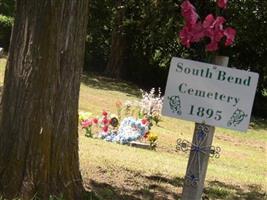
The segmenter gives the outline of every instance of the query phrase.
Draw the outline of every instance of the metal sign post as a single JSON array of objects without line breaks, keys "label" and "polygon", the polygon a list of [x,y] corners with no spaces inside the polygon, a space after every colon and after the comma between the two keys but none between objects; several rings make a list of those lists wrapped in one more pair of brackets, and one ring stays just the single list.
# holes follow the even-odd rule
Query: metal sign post
[{"label": "metal sign post", "polygon": [[217,56],[211,64],[178,58],[172,58],[165,94],[165,97],[163,105],[162,114],[166,116],[188,120],[196,122],[193,138],[192,142],[180,139],[177,140],[177,150],[190,151],[190,155],[186,172],[182,196],[182,200],[200,200],[203,190],[208,164],[209,157],[219,158],[220,148],[212,146],[212,143],[215,127],[222,127],[242,131],[246,131],[249,125],[251,112],[256,90],[259,75],[256,73],[237,69],[227,68],[228,62],[228,57]]},{"label": "metal sign post", "polygon": [[[200,200],[202,195],[208,164],[209,159],[211,151],[212,143],[215,130],[215,127],[207,125],[196,123],[193,137],[191,149],[188,163],[185,178],[182,195],[182,200]],[[213,64],[224,66],[228,66],[228,57],[216,57]]]}]

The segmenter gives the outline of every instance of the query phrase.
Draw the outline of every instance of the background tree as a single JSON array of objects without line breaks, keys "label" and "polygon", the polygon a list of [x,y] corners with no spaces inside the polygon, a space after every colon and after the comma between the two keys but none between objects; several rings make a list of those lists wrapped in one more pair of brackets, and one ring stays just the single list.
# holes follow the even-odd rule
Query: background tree
[{"label": "background tree", "polygon": [[65,199],[82,199],[83,191],[82,178],[79,170],[78,151],[78,104],[80,81],[80,74],[82,69],[84,53],[84,45],[86,33],[88,0],[68,0],[56,1],[44,0],[40,1],[30,0],[17,0],[15,22],[7,64],[6,68],[2,101],[3,108],[0,125],[0,194],[7,198],[20,197],[24,199],[30,199],[34,196],[45,200],[51,195],[63,195]]},{"label": "background tree", "polygon": [[108,62],[109,57],[111,49],[111,39],[113,23],[114,19],[115,5],[114,1],[110,0],[89,0],[89,19],[87,31],[86,45],[85,58],[85,64],[84,69],[87,71],[103,72]]},{"label": "background tree", "polygon": [[179,16],[178,4],[173,0],[152,0],[136,1],[132,0],[128,2],[127,16],[124,24],[126,27],[126,31],[127,41],[129,41],[129,45],[128,56],[126,64],[128,65],[124,67],[123,79],[130,80],[144,87],[160,87],[165,88],[169,65],[172,56],[182,54],[183,47],[177,42],[179,25],[182,20]]},{"label": "background tree", "polygon": [[[196,44],[189,50],[182,47],[179,42],[178,37],[178,33],[184,24],[180,14],[180,8],[181,0],[130,0],[123,2],[123,16],[118,24],[118,1],[106,0],[92,0],[89,2],[90,16],[87,34],[85,64],[84,71],[94,71],[102,73],[109,73],[107,67],[109,63],[115,63],[113,66],[117,66],[115,62],[110,61],[115,60],[121,65],[120,69],[120,77],[134,82],[142,87],[165,87],[166,80],[169,67],[169,63],[172,56],[178,56],[191,59],[202,60],[206,57],[206,52],[200,48],[202,44]],[[265,37],[267,33],[266,25],[267,21],[267,2],[259,0],[239,0],[228,4],[229,8],[219,13],[227,18],[227,26],[232,26],[237,29],[237,35],[234,47],[224,49],[219,53],[230,57],[230,67],[237,67],[245,70],[249,69],[260,73],[259,86],[257,92],[254,109],[254,115],[267,117],[267,106],[262,106],[266,100],[267,76],[267,46]],[[214,12],[215,6],[215,1],[209,1],[189,0],[196,6],[198,11],[201,16],[206,16],[209,12]],[[125,45],[118,45],[112,44],[112,36],[123,39]],[[1,36],[4,29],[0,27],[0,45],[7,40],[1,40]],[[0,0],[0,2],[14,2],[7,0]],[[122,50],[118,49],[119,46],[123,46]],[[118,33],[118,27],[122,30]],[[119,52],[123,52],[119,57]],[[113,76],[110,72],[109,76]]]},{"label": "background tree", "polygon": [[245,1],[239,0],[236,2],[231,4],[231,6],[228,15],[231,19],[233,25],[238,31],[236,45],[226,53],[230,54],[232,66],[243,69],[257,72],[260,74],[258,86],[256,94],[255,103],[253,110],[254,115],[255,115],[267,118],[267,53],[267,42],[266,38],[267,32],[267,1],[255,0],[247,0]]},{"label": "background tree", "polygon": [[116,7],[114,24],[112,33],[111,46],[111,51],[110,53],[108,62],[105,70],[105,74],[114,78],[120,78],[122,69],[125,64],[125,60],[127,47],[127,43],[125,29],[123,24],[125,19],[126,9],[125,5],[127,1],[123,0],[117,0],[116,3]]}]

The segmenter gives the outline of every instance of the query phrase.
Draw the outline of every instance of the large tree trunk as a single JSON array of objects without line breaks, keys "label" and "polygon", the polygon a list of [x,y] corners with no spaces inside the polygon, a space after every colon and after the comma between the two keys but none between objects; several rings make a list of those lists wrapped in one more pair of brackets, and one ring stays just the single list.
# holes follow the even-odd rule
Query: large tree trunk
[{"label": "large tree trunk", "polygon": [[83,62],[87,20],[88,0],[17,0],[17,9],[8,60],[6,68],[2,101],[3,107],[0,128],[0,194],[9,199],[16,197],[27,199],[36,196],[42,199],[47,199],[51,195],[63,195],[65,199],[77,200],[81,199],[84,191],[79,167],[78,152],[78,105],[80,78]]},{"label": "large tree trunk", "polygon": [[126,37],[123,22],[125,19],[125,4],[124,0],[117,0],[117,12],[115,18],[115,24],[113,28],[112,35],[111,53],[110,54],[109,59],[105,72],[106,75],[115,78],[121,78],[122,68],[124,64],[126,53]]}]

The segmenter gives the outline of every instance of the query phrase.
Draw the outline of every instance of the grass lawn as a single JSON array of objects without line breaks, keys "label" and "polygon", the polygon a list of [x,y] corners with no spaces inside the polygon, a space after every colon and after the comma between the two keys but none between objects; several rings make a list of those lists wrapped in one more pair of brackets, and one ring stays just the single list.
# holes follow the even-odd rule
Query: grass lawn
[{"label": "grass lawn", "polygon": [[[176,139],[181,138],[191,141],[195,123],[164,117],[158,126],[153,126],[152,131],[159,135],[158,147],[156,151],[145,150],[107,142],[96,139],[90,139],[85,137],[80,128],[80,164],[85,186],[89,190],[93,190],[99,199],[121,200],[154,199],[179,199],[181,195],[183,180],[186,168],[188,157],[189,154],[175,151]],[[207,172],[206,185],[204,192],[207,199],[238,199],[257,200],[267,199],[267,121],[258,119],[253,122],[247,133],[243,133],[219,128],[216,129],[213,145],[221,147],[222,150],[220,159],[210,159],[209,167]],[[104,110],[116,113],[115,101],[119,100],[123,101],[137,99],[140,95],[137,87],[133,85],[123,82],[119,82],[99,76],[91,75],[84,75],[82,79],[80,98],[80,111],[88,111],[98,115]],[[0,84],[3,85],[4,68],[5,60],[0,58]]]}]

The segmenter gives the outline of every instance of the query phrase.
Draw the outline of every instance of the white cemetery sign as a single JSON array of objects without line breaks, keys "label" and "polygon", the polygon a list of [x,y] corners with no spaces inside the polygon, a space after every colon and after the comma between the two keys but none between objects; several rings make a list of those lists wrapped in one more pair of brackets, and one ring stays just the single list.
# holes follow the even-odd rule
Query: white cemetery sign
[{"label": "white cemetery sign", "polygon": [[168,116],[183,119],[214,126],[228,128],[242,131],[246,131],[249,125],[251,112],[258,80],[258,74],[253,72],[223,67],[216,65],[177,58],[173,58],[171,64],[166,88],[162,114]]}]

